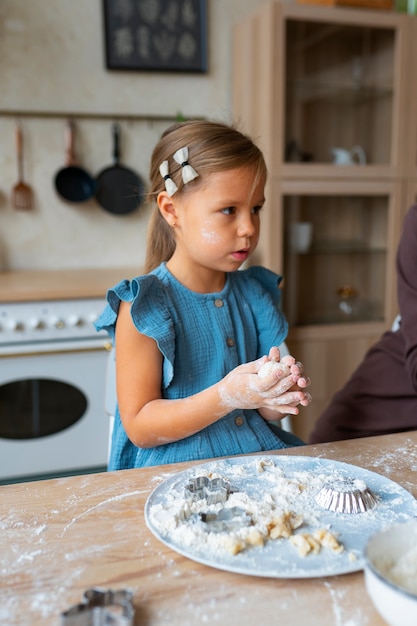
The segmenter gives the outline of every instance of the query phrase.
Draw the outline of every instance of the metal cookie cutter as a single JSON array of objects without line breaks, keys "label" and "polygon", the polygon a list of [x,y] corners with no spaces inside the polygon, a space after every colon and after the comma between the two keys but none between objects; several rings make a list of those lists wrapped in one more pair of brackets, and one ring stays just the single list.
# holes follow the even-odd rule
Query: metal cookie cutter
[{"label": "metal cookie cutter", "polygon": [[206,476],[200,476],[190,479],[185,488],[185,497],[191,501],[206,500],[208,505],[226,502],[231,490],[229,482],[220,477],[211,479]]},{"label": "metal cookie cutter", "polygon": [[249,526],[251,523],[251,517],[247,514],[245,510],[239,507],[232,507],[230,508],[223,508],[217,513],[201,513],[200,518],[206,525],[206,530],[213,532],[217,532],[237,530],[245,526]]},{"label": "metal cookie cutter", "polygon": [[61,626],[133,626],[134,620],[133,593],[127,590],[107,590],[96,588],[87,590],[84,594],[84,600],[80,604],[72,606],[69,610],[61,613]]}]

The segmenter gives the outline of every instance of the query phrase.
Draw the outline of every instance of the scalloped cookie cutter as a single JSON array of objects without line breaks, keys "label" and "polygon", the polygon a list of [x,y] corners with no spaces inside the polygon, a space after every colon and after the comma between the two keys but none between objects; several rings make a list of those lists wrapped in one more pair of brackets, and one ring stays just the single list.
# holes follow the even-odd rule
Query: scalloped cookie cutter
[{"label": "scalloped cookie cutter", "polygon": [[231,491],[230,483],[222,478],[219,477],[211,479],[206,476],[199,476],[189,480],[184,490],[185,496],[190,501],[206,500],[208,505],[220,503],[225,503]]}]

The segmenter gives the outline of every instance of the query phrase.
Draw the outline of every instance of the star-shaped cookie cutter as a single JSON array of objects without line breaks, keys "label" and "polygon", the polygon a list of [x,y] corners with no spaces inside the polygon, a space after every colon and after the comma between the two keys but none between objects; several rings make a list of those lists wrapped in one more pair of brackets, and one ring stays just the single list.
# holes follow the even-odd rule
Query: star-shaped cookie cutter
[{"label": "star-shaped cookie cutter", "polygon": [[69,609],[61,614],[61,626],[133,626],[134,620],[133,593],[128,590],[122,589],[114,591],[110,589],[106,590],[98,588],[92,588],[85,592],[81,603],[73,606]]}]

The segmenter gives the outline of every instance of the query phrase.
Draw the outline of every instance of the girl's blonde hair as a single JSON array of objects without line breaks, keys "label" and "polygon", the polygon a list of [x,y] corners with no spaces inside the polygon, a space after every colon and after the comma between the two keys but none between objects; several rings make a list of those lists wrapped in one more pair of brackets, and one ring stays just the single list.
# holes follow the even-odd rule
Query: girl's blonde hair
[{"label": "girl's blonde hair", "polygon": [[[235,128],[219,122],[204,120],[194,120],[171,125],[164,133],[153,151],[151,159],[149,201],[155,204],[151,217],[148,231],[145,273],[150,272],[162,262],[169,260],[175,249],[175,240],[172,229],[162,216],[156,202],[158,194],[165,190],[165,182],[159,171],[159,167],[163,161],[168,160],[169,166],[169,174],[178,187],[177,195],[194,190],[204,183],[206,176],[212,173],[243,167],[252,167],[255,186],[262,176],[266,179],[267,170],[262,153],[249,137],[243,134]],[[198,177],[185,185],[182,183],[181,165],[175,162],[173,155],[178,149],[188,147],[188,163],[198,172]]]}]

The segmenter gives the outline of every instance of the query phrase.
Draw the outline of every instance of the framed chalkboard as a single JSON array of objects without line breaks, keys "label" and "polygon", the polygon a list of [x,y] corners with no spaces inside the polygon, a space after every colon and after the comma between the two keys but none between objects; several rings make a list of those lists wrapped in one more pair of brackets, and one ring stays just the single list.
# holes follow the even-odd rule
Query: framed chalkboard
[{"label": "framed chalkboard", "polygon": [[207,72],[207,31],[206,0],[103,0],[106,62],[107,69],[119,70],[168,71],[177,72]]}]

